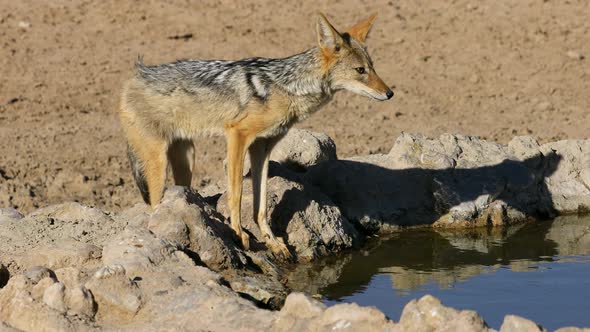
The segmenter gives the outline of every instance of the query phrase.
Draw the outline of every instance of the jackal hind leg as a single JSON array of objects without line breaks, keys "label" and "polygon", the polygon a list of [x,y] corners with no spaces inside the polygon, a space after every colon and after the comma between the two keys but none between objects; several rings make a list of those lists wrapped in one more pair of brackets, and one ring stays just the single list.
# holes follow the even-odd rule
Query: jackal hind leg
[{"label": "jackal hind leg", "polygon": [[228,189],[231,226],[241,240],[244,249],[249,250],[249,235],[241,228],[241,210],[242,188],[242,178],[245,153],[249,143],[248,138],[241,133],[236,129],[230,128],[226,130],[227,148],[228,172]]},{"label": "jackal hind leg", "polygon": [[175,184],[182,186],[190,187],[191,183],[194,164],[195,151],[193,141],[185,139],[179,139],[173,141],[168,148],[167,155],[170,163]]},{"label": "jackal hind leg", "polygon": [[275,138],[259,138],[253,142],[249,148],[249,152],[251,164],[251,171],[253,194],[253,215],[256,220],[263,235],[266,243],[273,253],[284,256],[286,258],[291,258],[291,254],[282,238],[275,236],[270,227],[267,217],[267,190],[268,168],[271,150],[280,139],[283,136]]},{"label": "jackal hind leg", "polygon": [[129,157],[134,173],[137,182],[143,197],[153,208],[160,203],[164,188],[166,176],[167,160],[166,154],[167,146],[167,141],[161,138],[148,135],[137,129],[132,127],[127,129],[128,147]]}]

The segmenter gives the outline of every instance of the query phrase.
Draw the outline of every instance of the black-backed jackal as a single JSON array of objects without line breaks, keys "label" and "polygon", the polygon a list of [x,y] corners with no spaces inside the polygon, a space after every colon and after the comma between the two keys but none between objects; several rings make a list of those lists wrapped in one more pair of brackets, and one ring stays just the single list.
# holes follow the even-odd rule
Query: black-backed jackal
[{"label": "black-backed jackal", "polygon": [[229,204],[232,227],[240,238],[244,248],[249,248],[249,236],[242,228],[240,222],[243,165],[246,152],[250,154],[254,201],[254,215],[268,246],[273,252],[289,257],[290,253],[282,239],[274,236],[267,219],[266,204],[266,186],[269,155],[273,147],[284,135],[294,123],[307,117],[331,100],[334,92],[344,89],[379,100],[388,100],[394,93],[377,75],[365,46],[365,40],[374,20],[375,14],[340,34],[323,15],[319,14],[317,21],[318,46],[298,54],[283,59],[252,58],[235,61],[188,60],[154,66],[138,63],[136,75],[126,83],[123,90],[119,113],[121,122],[128,141],[128,153],[134,176],[144,200],[153,207],[159,204],[164,189],[167,167],[171,166],[175,184],[190,187],[194,160],[194,147],[191,139],[199,135],[215,133],[225,134],[227,142]]}]

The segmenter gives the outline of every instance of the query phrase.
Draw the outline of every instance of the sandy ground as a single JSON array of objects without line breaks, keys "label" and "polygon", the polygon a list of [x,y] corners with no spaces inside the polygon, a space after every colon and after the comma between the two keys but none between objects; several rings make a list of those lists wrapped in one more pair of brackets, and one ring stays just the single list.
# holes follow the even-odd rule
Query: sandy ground
[{"label": "sandy ground", "polygon": [[[215,58],[234,59],[253,56],[284,57],[315,45],[314,12],[325,11],[338,29],[343,29],[373,12],[380,12],[368,43],[377,70],[383,79],[395,88],[396,95],[393,100],[381,103],[347,93],[339,93],[327,107],[298,126],[328,133],[337,142],[339,157],[388,151],[400,131],[417,132],[432,136],[447,132],[465,133],[504,142],[516,135],[534,135],[542,141],[589,137],[586,132],[590,102],[590,60],[582,57],[590,55],[590,2],[585,0],[557,1],[539,0],[457,1],[395,0],[357,3],[350,1],[307,2],[261,1],[249,4],[236,1],[18,1],[0,0],[0,207],[13,206],[26,213],[39,206],[70,200],[115,211],[141,201],[131,177],[125,153],[125,146],[115,112],[122,82],[131,75],[135,58],[142,53],[146,63],[160,63],[182,58]],[[194,186],[198,187],[223,180],[224,141],[220,137],[198,141]]]}]

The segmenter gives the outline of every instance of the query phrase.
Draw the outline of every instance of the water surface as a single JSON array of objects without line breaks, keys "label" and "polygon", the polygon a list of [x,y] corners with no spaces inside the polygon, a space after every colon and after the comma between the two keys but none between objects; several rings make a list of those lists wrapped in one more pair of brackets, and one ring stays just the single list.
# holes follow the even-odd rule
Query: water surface
[{"label": "water surface", "polygon": [[460,231],[424,229],[403,231],[386,240],[376,240],[369,242],[363,250],[300,267],[292,273],[289,280],[293,288],[322,296],[324,303],[328,305],[344,302],[356,302],[362,305],[375,306],[397,322],[406,303],[429,293],[440,299],[445,305],[460,309],[476,310],[491,327],[499,328],[505,314],[515,314],[534,320],[550,330],[565,326],[590,326],[590,217],[561,217],[552,221],[540,222],[501,228],[484,228]]}]

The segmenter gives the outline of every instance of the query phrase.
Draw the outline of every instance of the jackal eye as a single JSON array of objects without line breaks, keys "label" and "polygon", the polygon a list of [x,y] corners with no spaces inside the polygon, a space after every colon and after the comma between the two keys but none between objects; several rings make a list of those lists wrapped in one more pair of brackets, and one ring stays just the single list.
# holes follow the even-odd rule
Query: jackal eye
[{"label": "jackal eye", "polygon": [[358,67],[354,69],[360,74],[364,74],[366,72],[364,67]]}]

